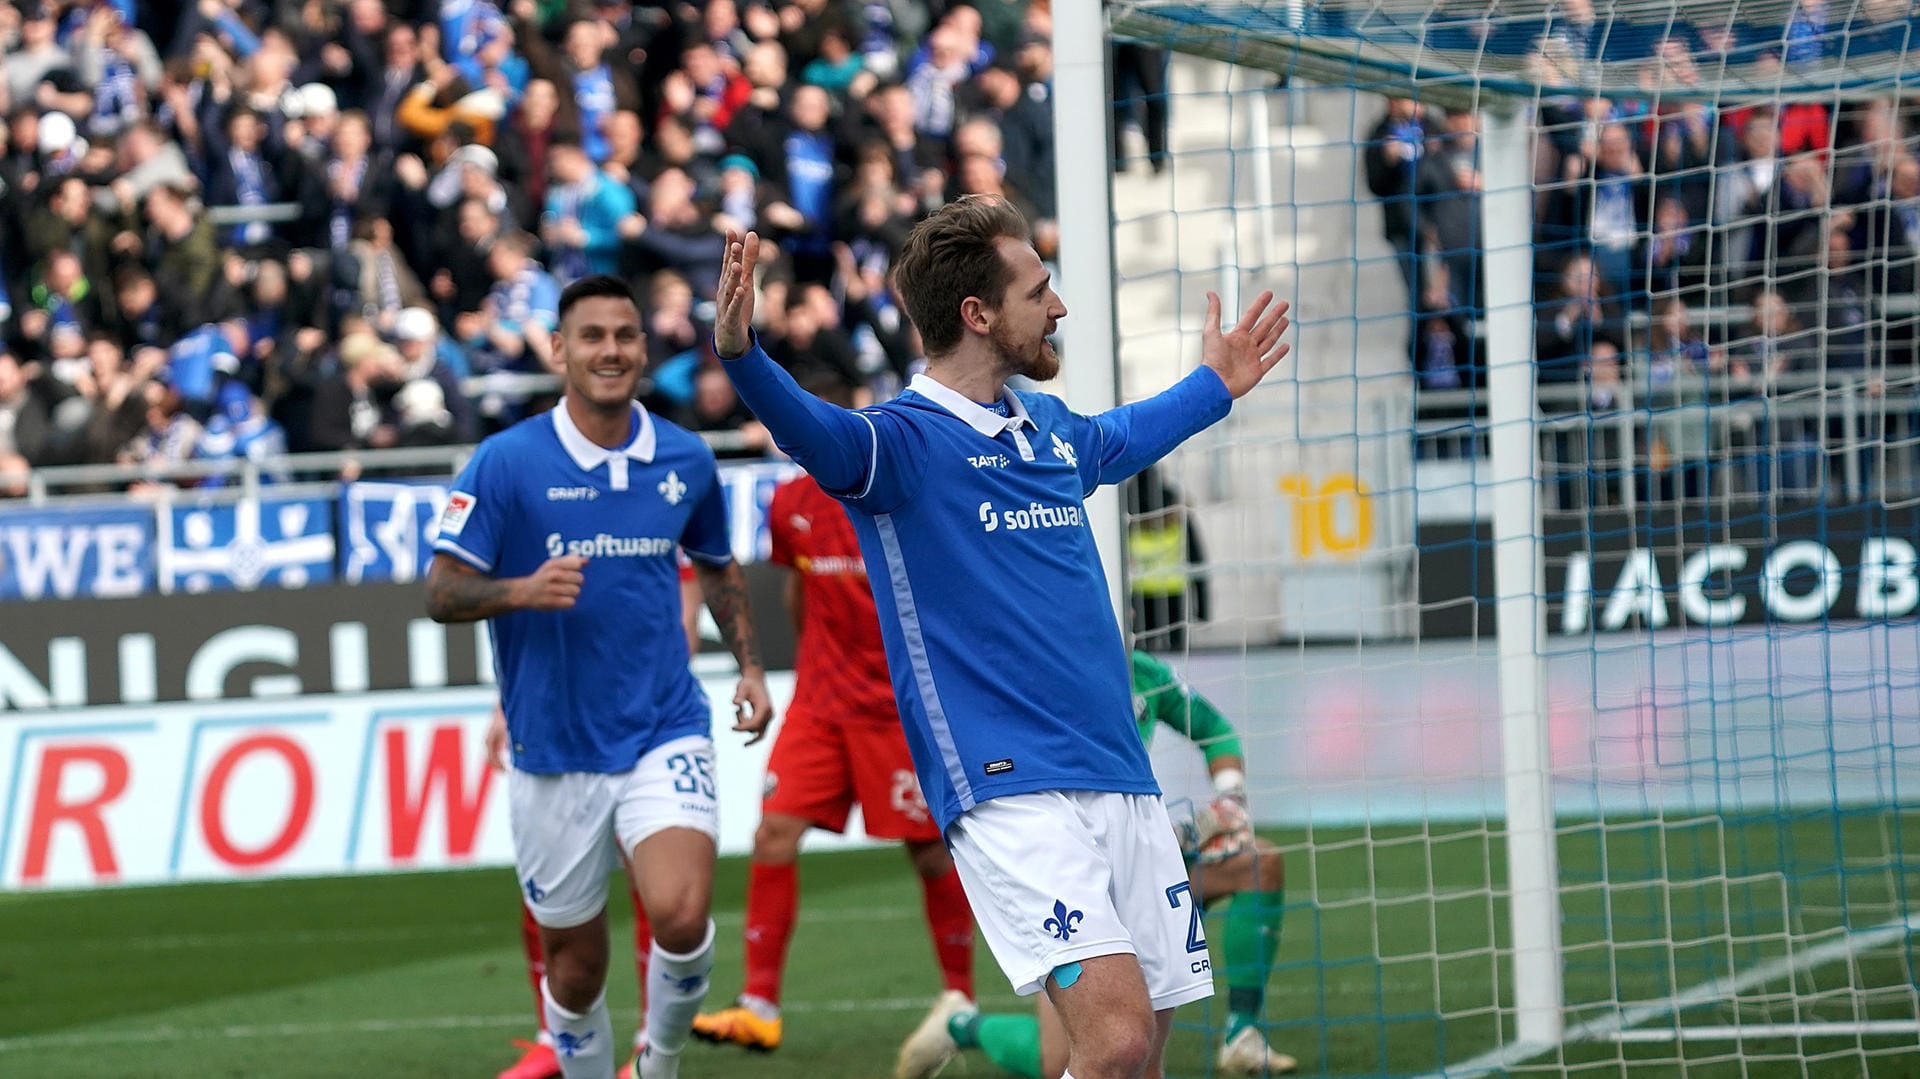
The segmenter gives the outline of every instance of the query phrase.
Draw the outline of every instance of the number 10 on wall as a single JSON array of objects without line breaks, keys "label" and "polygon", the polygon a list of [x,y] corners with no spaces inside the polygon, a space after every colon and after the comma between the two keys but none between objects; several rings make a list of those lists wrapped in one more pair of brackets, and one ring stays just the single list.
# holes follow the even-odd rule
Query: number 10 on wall
[{"label": "number 10 on wall", "polygon": [[1277,478],[1276,487],[1286,498],[1291,521],[1292,555],[1302,561],[1314,559],[1324,554],[1342,560],[1351,560],[1373,545],[1375,528],[1371,494],[1359,477],[1349,472],[1337,472],[1318,480],[1302,473],[1290,473]]}]

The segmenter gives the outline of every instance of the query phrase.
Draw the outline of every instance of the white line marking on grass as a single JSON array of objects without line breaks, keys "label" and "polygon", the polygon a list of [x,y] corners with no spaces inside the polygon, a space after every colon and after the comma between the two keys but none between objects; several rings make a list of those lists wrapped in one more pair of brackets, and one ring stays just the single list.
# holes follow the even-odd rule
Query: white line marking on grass
[{"label": "white line marking on grass", "polygon": [[1614,1033],[1612,1040],[1623,1043],[1658,1043],[1679,1041],[1734,1041],[1752,1039],[1810,1039],[1814,1038],[1912,1036],[1920,1033],[1920,1020],[1901,1019],[1895,1020],[1820,1021],[1804,1023],[1768,1023],[1699,1027],[1680,1027],[1676,1029],[1624,1030]]},{"label": "white line marking on grass", "polygon": [[[509,939],[498,926],[441,926],[340,928],[319,930],[254,930],[230,933],[204,932],[131,936],[93,935],[85,939],[59,942],[62,950],[169,951],[228,946],[257,946],[334,944],[428,940],[464,940]],[[921,906],[908,905],[843,908],[824,907],[806,912],[802,920],[806,924],[867,924],[875,922],[917,921],[925,917]],[[1402,890],[1346,890],[1321,892],[1312,898],[1322,905],[1339,905],[1341,913],[1348,913],[1347,904],[1363,905],[1366,899],[1386,901],[1418,899],[1431,893]],[[743,911],[714,912],[713,919],[721,929],[739,928],[745,920]],[[1450,892],[1442,898],[1458,898]]]},{"label": "white line marking on grass", "polygon": [[[207,1026],[184,1026],[168,1024],[145,1028],[110,1030],[93,1033],[75,1031],[0,1039],[0,1053],[120,1045],[140,1045],[215,1040],[251,1040],[275,1038],[389,1034],[421,1031],[533,1027],[533,1018],[527,1011],[509,1014],[432,1016],[411,1018]],[[837,1013],[921,1011],[931,1007],[931,997],[799,1001],[783,1005],[784,1013]],[[1012,1008],[1019,1000],[1009,995],[1003,998],[989,997],[985,1003]]]},{"label": "white line marking on grass", "polygon": [[[191,933],[125,937],[95,936],[84,940],[60,942],[60,948],[89,947],[112,950],[160,951],[243,945],[314,944],[447,939],[475,939],[498,938],[503,943],[510,938],[499,926],[447,926],[342,928],[323,930],[265,930],[229,933]],[[925,916],[920,906],[826,909],[805,914],[806,923],[868,923],[878,921],[918,920]],[[743,912],[719,912],[712,915],[717,927],[736,928],[744,922]]]},{"label": "white line marking on grass", "polygon": [[[1909,935],[1920,930],[1920,915],[1895,919],[1856,933],[1844,934],[1807,950],[1768,961],[1740,974],[1708,981],[1667,999],[1631,1006],[1568,1029],[1559,1043],[1517,1042],[1427,1075],[1420,1079],[1471,1079],[1496,1073],[1554,1050],[1558,1045],[1584,1041],[1613,1040],[1625,1032],[1700,1005],[1735,997],[1748,990],[1787,977],[1804,968],[1822,965]],[[1671,1028],[1661,1032],[1671,1041],[1675,1031]]]}]

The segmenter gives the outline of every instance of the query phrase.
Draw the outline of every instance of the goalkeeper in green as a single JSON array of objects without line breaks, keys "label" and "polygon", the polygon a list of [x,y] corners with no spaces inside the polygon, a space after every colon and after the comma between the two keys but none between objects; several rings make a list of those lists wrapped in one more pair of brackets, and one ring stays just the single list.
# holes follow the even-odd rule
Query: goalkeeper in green
[{"label": "goalkeeper in green", "polygon": [[[1216,798],[1184,820],[1175,813],[1175,827],[1188,863],[1194,894],[1209,908],[1226,901],[1219,951],[1229,987],[1227,1027],[1216,1060],[1220,1074],[1257,1076],[1289,1074],[1296,1070],[1296,1060],[1269,1048],[1260,1026],[1267,982],[1279,946],[1284,905],[1284,866],[1280,850],[1254,835],[1246,806],[1244,763],[1239,737],[1229,721],[1205,698],[1190,688],[1165,663],[1141,651],[1131,653],[1132,688],[1141,739],[1148,744],[1162,723],[1198,745],[1206,759]],[[1036,1015],[982,1015],[959,993],[945,994],[900,1049],[895,1079],[927,1079],[960,1050],[975,1049],[1005,1070],[1026,1079],[1057,1079],[1066,1068],[1067,1038],[1044,993],[1036,995]]]}]

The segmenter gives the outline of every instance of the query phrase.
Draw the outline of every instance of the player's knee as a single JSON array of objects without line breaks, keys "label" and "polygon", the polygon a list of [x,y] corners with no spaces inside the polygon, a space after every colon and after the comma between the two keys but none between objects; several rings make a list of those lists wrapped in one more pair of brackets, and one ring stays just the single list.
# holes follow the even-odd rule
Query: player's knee
[{"label": "player's knee", "polygon": [[708,924],[708,912],[704,904],[687,900],[662,904],[658,912],[648,911],[655,941],[666,951],[678,954],[687,954],[698,950],[706,939]]},{"label": "player's knee", "polygon": [[607,957],[603,949],[596,954],[591,948],[563,949],[553,951],[546,963],[546,975],[549,991],[557,1003],[570,1011],[584,1011],[591,1007],[605,986],[607,967]]},{"label": "player's knee", "polygon": [[1143,1016],[1120,1011],[1106,1017],[1092,1037],[1076,1043],[1073,1048],[1077,1078],[1082,1061],[1089,1076],[1104,1077],[1135,1077],[1143,1073],[1151,1059],[1156,1032],[1155,1022],[1150,1012]]},{"label": "player's knee", "polygon": [[755,831],[752,855],[754,861],[764,864],[782,865],[793,863],[797,858],[800,841],[807,826],[802,822],[797,824],[785,818],[763,817]]}]

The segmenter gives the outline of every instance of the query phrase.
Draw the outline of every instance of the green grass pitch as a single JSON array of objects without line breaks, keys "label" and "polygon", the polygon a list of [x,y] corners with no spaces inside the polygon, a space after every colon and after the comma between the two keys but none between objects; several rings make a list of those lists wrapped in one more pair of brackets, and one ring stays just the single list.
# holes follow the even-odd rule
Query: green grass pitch
[{"label": "green grass pitch", "polygon": [[[483,871],[0,896],[0,1076],[227,1077],[490,1077],[516,1056],[508,1041],[532,1033],[532,1004],[518,947],[516,895],[510,873]],[[1270,1038],[1313,1075],[1415,1075],[1493,1048],[1506,975],[1490,949],[1505,923],[1498,841],[1479,828],[1427,826],[1272,833],[1290,855],[1284,953],[1270,983]],[[1783,960],[1792,936],[1798,948],[1899,917],[1915,880],[1902,873],[1920,815],[1824,813],[1794,820],[1621,823],[1568,828],[1561,849],[1568,1000],[1573,1023],[1605,1017],[1594,1001],[1651,999]],[[685,1078],[872,1079],[889,1074],[894,1050],[938,988],[916,885],[900,852],[881,850],[804,857],[802,907],[788,971],[786,1045],[768,1057],[694,1044],[681,1070]],[[1908,1036],[1672,1044],[1583,1043],[1526,1063],[1528,1073],[1623,1076],[1920,1076],[1920,1044]],[[1682,1024],[1912,1017],[1913,939],[1898,931],[1842,961],[1805,966],[1748,990],[1744,1012],[1713,1004],[1681,1012]],[[718,883],[719,956],[711,1002],[722,1003],[738,988],[744,863],[723,860]],[[1210,1076],[1208,1020],[1219,1015],[1220,1000],[1182,1010],[1168,1062],[1171,1076]],[[628,1038],[636,1017],[631,967],[616,961],[609,991],[619,1037]],[[1020,1007],[982,947],[977,982],[987,1009]],[[624,893],[612,901],[617,956],[630,936]],[[996,1074],[983,1060],[946,1074],[974,1079]]]}]

